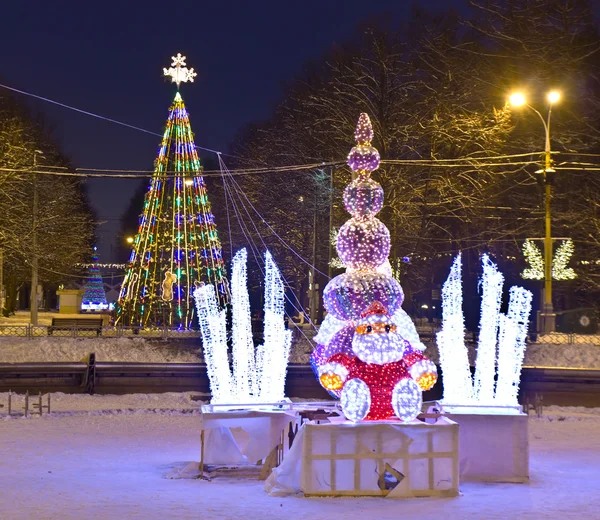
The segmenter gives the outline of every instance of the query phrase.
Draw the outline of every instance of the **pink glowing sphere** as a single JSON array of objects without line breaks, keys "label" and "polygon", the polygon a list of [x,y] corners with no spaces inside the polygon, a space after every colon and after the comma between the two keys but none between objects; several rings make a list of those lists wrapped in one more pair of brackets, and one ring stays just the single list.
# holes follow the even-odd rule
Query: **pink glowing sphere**
[{"label": "pink glowing sphere", "polygon": [[346,188],[343,195],[344,206],[349,213],[354,217],[365,218],[374,216],[383,208],[384,194],[383,189],[380,184],[369,177],[363,176],[359,176],[350,184]]},{"label": "pink glowing sphere", "polygon": [[354,172],[371,172],[377,169],[380,163],[380,156],[377,149],[367,144],[360,144],[352,148],[352,149],[348,156],[347,163]]},{"label": "pink glowing sphere", "polygon": [[347,268],[358,269],[374,269],[383,264],[389,255],[391,244],[389,231],[381,221],[375,218],[364,219],[352,218],[341,227],[338,235],[336,248],[340,259]]},{"label": "pink glowing sphere", "polygon": [[373,302],[379,302],[386,308],[391,316],[399,309],[403,301],[403,292],[399,283],[392,277],[376,272],[357,271],[339,275],[330,281],[325,288],[323,294],[324,305],[327,311],[339,320],[358,320],[363,312],[370,307]]}]

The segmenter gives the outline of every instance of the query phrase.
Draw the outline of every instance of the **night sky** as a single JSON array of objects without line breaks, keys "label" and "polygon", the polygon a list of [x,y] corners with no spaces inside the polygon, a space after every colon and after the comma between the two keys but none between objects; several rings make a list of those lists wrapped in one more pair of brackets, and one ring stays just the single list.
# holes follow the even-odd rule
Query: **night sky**
[{"label": "night sky", "polygon": [[[292,80],[308,60],[317,59],[336,42],[345,42],[363,18],[384,14],[401,19],[411,10],[412,2],[397,0],[358,1],[354,0],[227,2],[182,1],[157,3],[153,1],[51,2],[37,0],[3,2],[0,14],[0,83],[161,134],[176,87],[162,79],[162,68],[170,66],[172,55],[181,52],[198,74],[194,83],[181,85],[182,95],[189,111],[197,145],[226,152],[233,137],[246,123],[267,118],[281,98],[284,84]],[[160,138],[39,101],[31,102],[44,113],[55,129],[57,140],[75,167],[121,169],[152,169]],[[108,221],[99,229],[99,249],[102,261],[125,261],[114,255],[112,245],[119,227],[119,219],[139,181],[108,179],[89,180],[89,194],[98,219]],[[434,11],[446,6],[462,9],[467,1],[428,0],[420,3]]]}]

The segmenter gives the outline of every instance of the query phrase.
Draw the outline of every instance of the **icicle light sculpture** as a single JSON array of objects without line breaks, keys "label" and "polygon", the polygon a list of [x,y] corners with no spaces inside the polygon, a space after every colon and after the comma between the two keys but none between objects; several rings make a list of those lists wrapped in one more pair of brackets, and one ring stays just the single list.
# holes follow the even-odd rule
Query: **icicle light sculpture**
[{"label": "icicle light sculpture", "polygon": [[226,326],[226,311],[218,309],[214,285],[201,285],[194,290],[204,350],[212,396],[211,404],[249,404],[274,403],[283,400],[286,373],[291,344],[291,331],[285,329],[284,316],[284,287],[279,271],[268,250],[265,257],[264,343],[255,350],[252,339],[250,307],[247,289],[247,254],[244,248],[234,256],[232,263],[232,363],[229,367]]},{"label": "icicle light sculpture", "polygon": [[437,380],[436,366],[421,353],[424,349],[413,323],[401,307],[403,296],[402,288],[393,275],[388,259],[391,244],[389,230],[375,216],[383,206],[383,188],[369,176],[379,167],[380,157],[378,152],[371,144],[373,130],[367,114],[361,114],[355,133],[357,144],[348,155],[348,163],[357,176],[346,188],[343,197],[345,208],[353,216],[340,228],[335,244],[339,259],[347,271],[331,280],[324,290],[323,298],[328,314],[315,340],[317,344],[310,360],[321,385],[333,395],[341,398],[342,409],[347,418],[353,421],[387,419],[396,417],[404,421],[411,421],[421,412],[422,391],[431,388]]},{"label": "icicle light sculpture", "polygon": [[477,401],[490,402],[494,396],[494,379],[496,359],[496,349],[500,308],[504,278],[495,265],[485,253],[482,257],[483,275],[481,280],[482,294],[479,337],[476,360],[476,368],[474,382],[474,396]]},{"label": "icicle light sculpture", "polygon": [[468,356],[468,351],[464,339],[464,322],[462,309],[463,299],[461,273],[462,265],[460,253],[453,262],[449,276],[442,288],[442,330],[437,333],[437,341],[439,352],[440,362],[443,372],[444,400],[451,403],[461,403],[470,402],[473,397],[473,386]]},{"label": "icicle light sculpture", "polygon": [[[516,406],[521,369],[525,351],[528,321],[531,310],[532,293],[520,287],[511,287],[508,310],[506,315],[499,312],[501,300],[503,276],[486,254],[482,256],[483,274],[481,282],[483,291],[482,298],[479,341],[476,362],[475,385],[472,381],[464,334],[464,325],[462,305],[461,258],[460,253],[454,261],[449,276],[442,289],[443,322],[442,329],[437,336],[437,341],[443,375],[444,396],[442,401],[447,405]],[[497,365],[498,384],[494,387],[494,380]]]}]

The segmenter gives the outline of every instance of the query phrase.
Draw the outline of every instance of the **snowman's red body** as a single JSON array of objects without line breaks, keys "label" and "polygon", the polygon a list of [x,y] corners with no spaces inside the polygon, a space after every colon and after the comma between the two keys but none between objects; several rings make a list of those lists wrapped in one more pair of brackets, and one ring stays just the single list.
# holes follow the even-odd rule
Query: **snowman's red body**
[{"label": "snowman's red body", "polygon": [[342,353],[334,354],[319,368],[321,384],[329,390],[341,390],[342,407],[346,416],[352,420],[379,420],[397,417],[404,420],[412,420],[419,414],[422,401],[421,391],[434,385],[437,378],[435,365],[422,354],[412,350],[409,343],[400,337],[386,310],[376,302],[363,315],[356,328],[352,343],[352,356]]},{"label": "snowman's red body", "polygon": [[393,408],[391,398],[394,387],[403,379],[412,379],[409,368],[419,361],[428,360],[425,356],[417,352],[412,352],[403,357],[400,361],[382,364],[366,363],[355,356],[351,358],[343,354],[337,354],[329,358],[328,362],[339,364],[348,370],[347,380],[356,378],[365,382],[369,389],[371,398],[371,403],[366,420],[379,420],[391,418],[396,415]]}]

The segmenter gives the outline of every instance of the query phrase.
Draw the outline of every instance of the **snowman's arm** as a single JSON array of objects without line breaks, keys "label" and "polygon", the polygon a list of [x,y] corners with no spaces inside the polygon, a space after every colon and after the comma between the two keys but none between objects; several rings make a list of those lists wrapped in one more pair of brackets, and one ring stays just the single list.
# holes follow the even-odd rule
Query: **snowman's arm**
[{"label": "snowman's arm", "polygon": [[422,354],[419,352],[412,352],[404,357],[403,360],[407,367],[411,376],[419,385],[424,390],[431,389],[437,380],[437,369],[434,363]]},{"label": "snowman's arm", "polygon": [[326,363],[318,367],[319,381],[324,388],[328,390],[340,390],[347,379],[350,371],[349,368],[352,362],[352,360],[343,354],[336,354],[328,359]]}]

